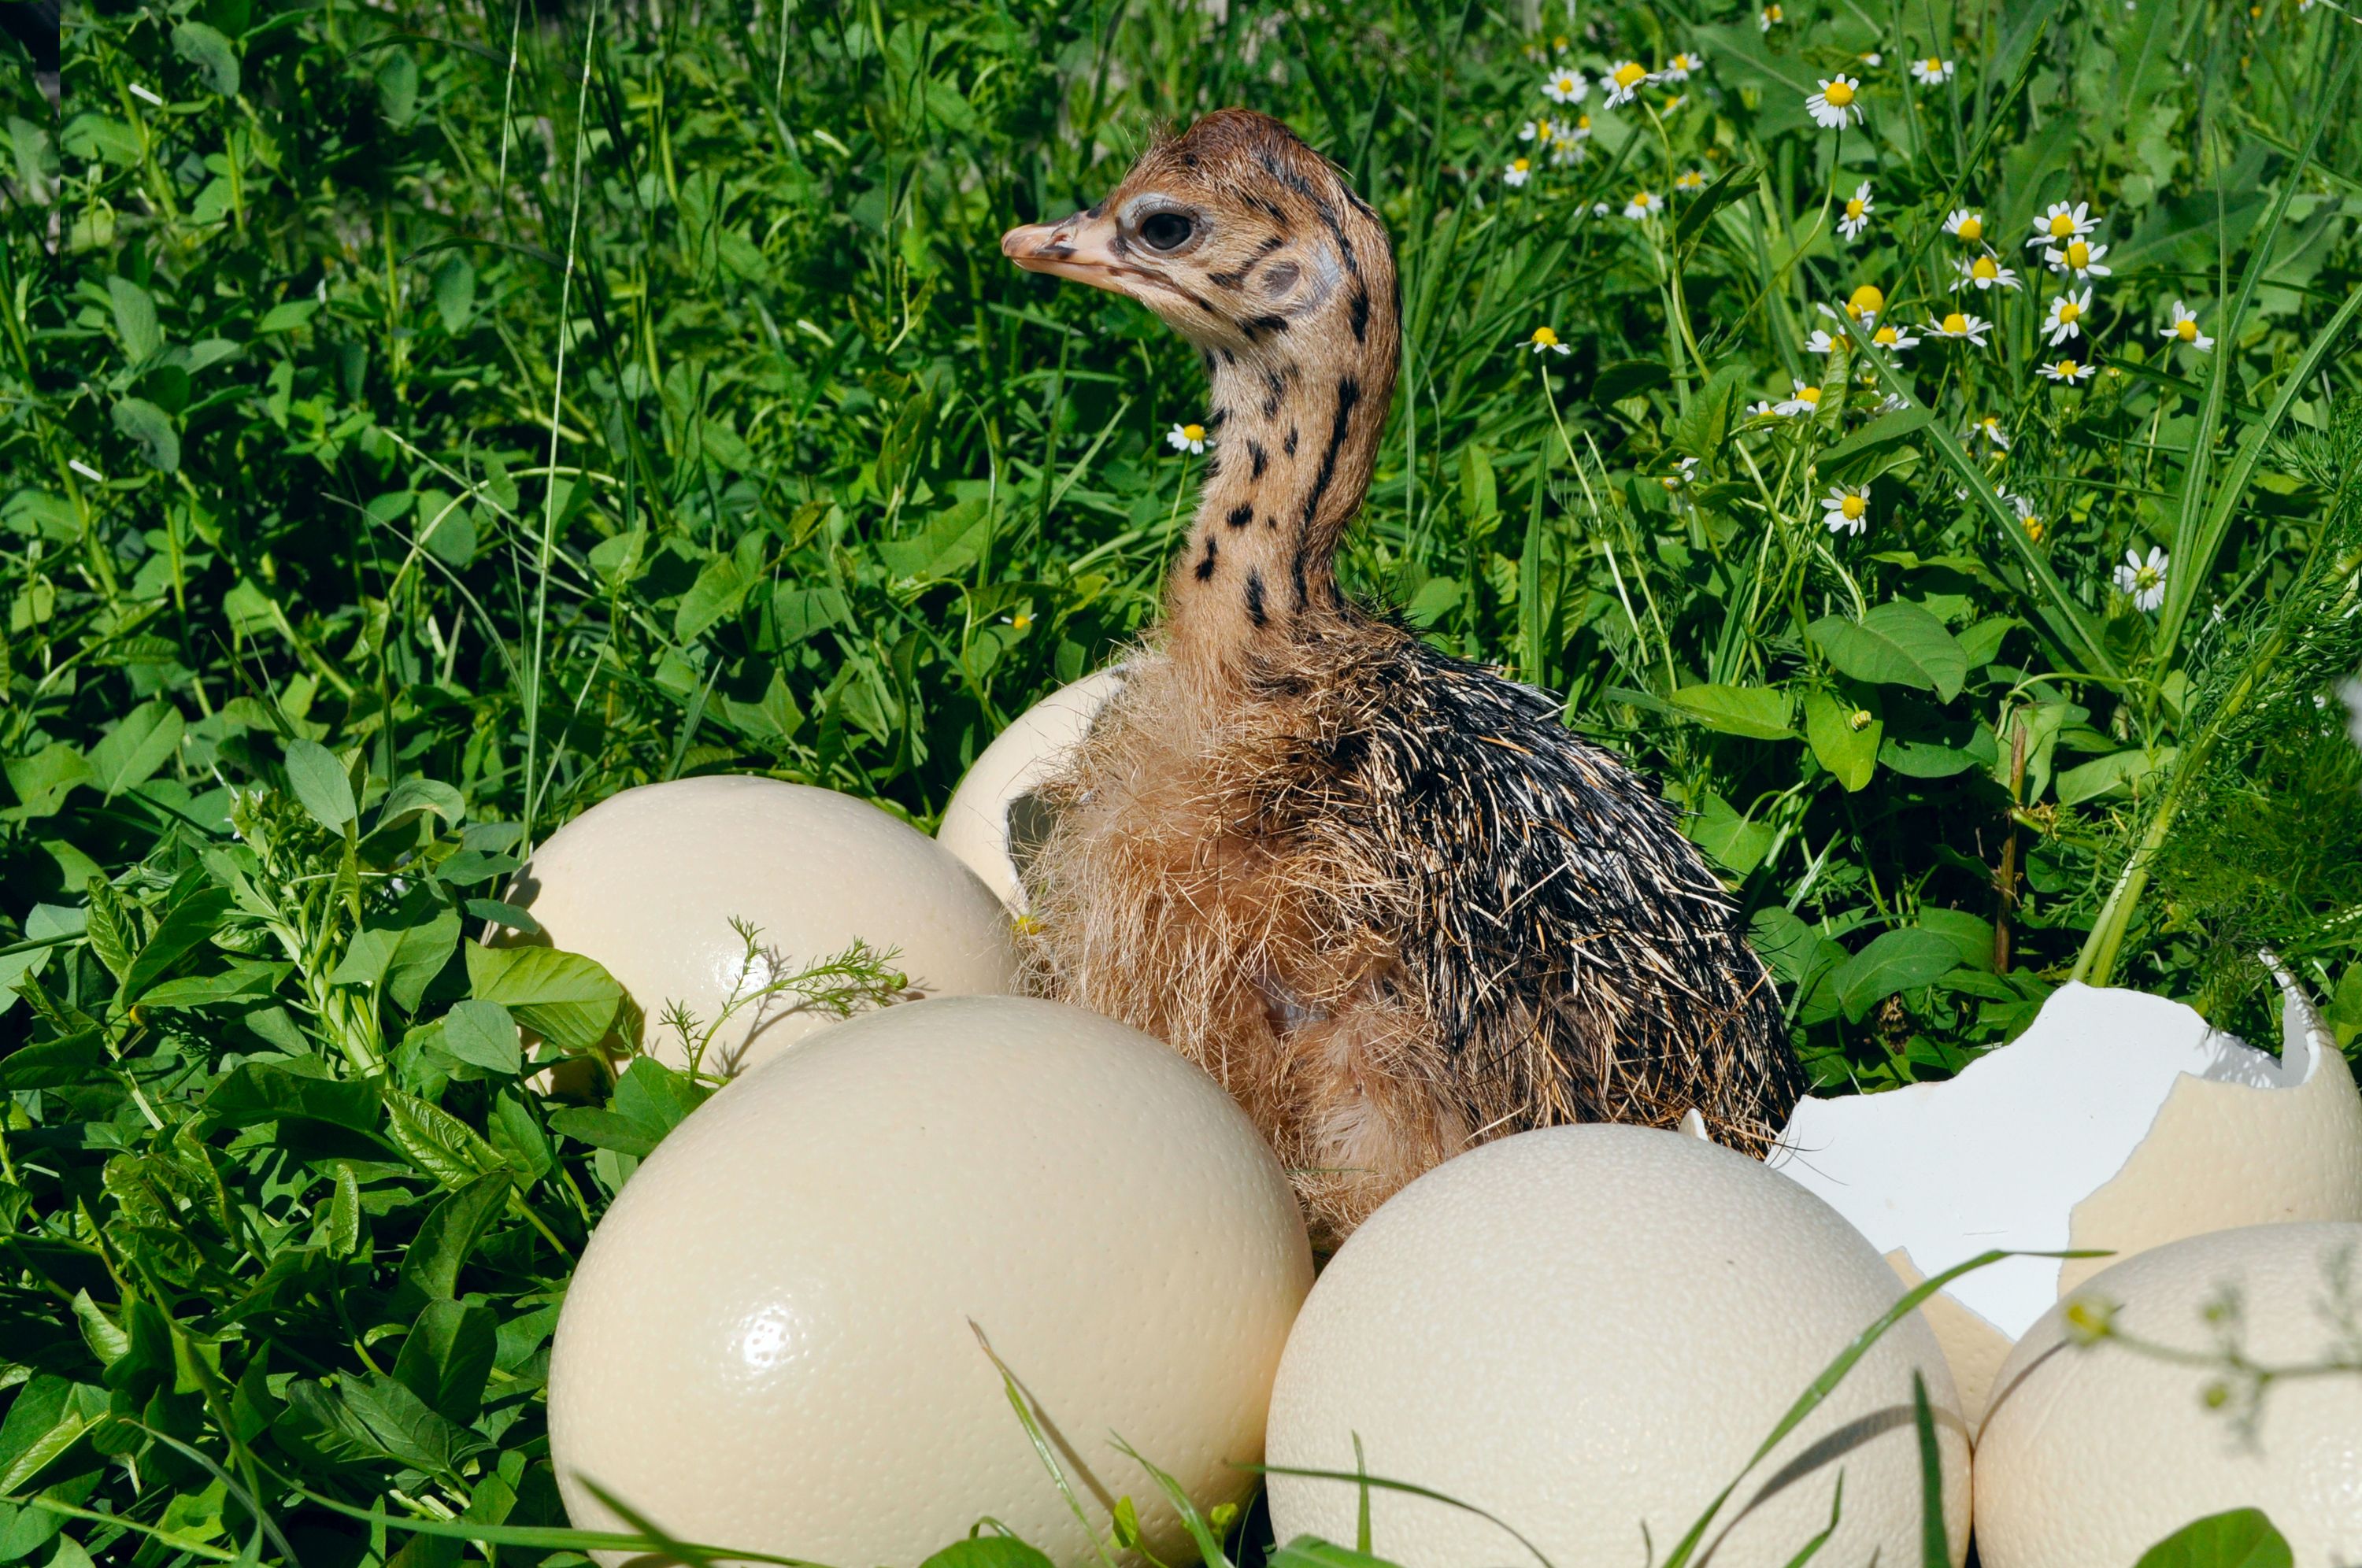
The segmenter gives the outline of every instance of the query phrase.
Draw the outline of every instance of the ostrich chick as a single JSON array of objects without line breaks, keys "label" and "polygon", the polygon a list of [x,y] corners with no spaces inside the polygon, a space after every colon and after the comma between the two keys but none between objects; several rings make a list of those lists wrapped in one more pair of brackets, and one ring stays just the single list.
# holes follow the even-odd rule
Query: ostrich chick
[{"label": "ostrich chick", "polygon": [[1562,723],[1555,699],[1433,650],[1403,625],[1357,609],[1338,588],[1332,558],[1364,495],[1396,376],[1399,297],[1392,249],[1381,222],[1327,161],[1272,117],[1230,108],[1150,149],[1108,200],[1062,221],[1010,230],[1002,248],[1016,264],[1135,298],[1198,347],[1211,381],[1211,450],[1198,513],[1146,651],[1043,800],[1056,813],[1027,871],[1035,972],[1044,990],[1154,1032],[1219,1078],[1261,1126],[1295,1175],[1319,1241],[1333,1245],[1396,1188],[1473,1143],[1534,1126],[1596,1119],[1670,1125],[1694,1106],[1721,1141],[1760,1152],[1776,1133],[1801,1085],[1772,983],[1737,930],[1735,909],[1656,790]]}]

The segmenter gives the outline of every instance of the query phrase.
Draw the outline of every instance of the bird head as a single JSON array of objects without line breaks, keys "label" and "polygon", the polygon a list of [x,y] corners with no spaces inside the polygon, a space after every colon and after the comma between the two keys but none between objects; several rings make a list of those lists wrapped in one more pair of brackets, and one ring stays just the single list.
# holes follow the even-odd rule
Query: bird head
[{"label": "bird head", "polygon": [[1024,269],[1068,278],[1138,300],[1200,348],[1251,354],[1286,337],[1301,346],[1331,324],[1366,348],[1374,313],[1392,330],[1396,281],[1391,248],[1374,214],[1348,188],[1335,168],[1277,119],[1235,107],[1209,114],[1182,134],[1153,144],[1105,201],[1057,222],[1022,226],[1003,236],[1003,253]]}]

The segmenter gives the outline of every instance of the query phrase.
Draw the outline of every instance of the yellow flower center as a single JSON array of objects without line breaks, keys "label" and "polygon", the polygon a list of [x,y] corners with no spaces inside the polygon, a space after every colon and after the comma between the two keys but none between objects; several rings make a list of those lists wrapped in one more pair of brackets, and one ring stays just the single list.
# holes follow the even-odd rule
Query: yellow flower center
[{"label": "yellow flower center", "polygon": [[1553,38],[1553,47],[1559,50],[1563,50],[1569,47],[1571,41],[1566,35],[1559,35]]},{"label": "yellow flower center", "polygon": [[1831,105],[1841,108],[1850,105],[1856,97],[1854,88],[1843,78],[1831,83],[1824,91],[1825,101]]},{"label": "yellow flower center", "polygon": [[1511,166],[1513,170],[1518,172],[1528,172],[1530,167],[1529,160],[1522,156],[1514,160]]},{"label": "yellow flower center", "polygon": [[2039,543],[2044,532],[2044,525],[2039,517],[2029,515],[2024,519],[2024,526],[2030,539]]},{"label": "yellow flower center", "polygon": [[1553,329],[1545,326],[1536,329],[1530,340],[1534,344],[1544,347],[1551,347],[1557,345],[1559,339]]},{"label": "yellow flower center", "polygon": [[1630,204],[1644,210],[1650,208],[1656,203],[1657,199],[1651,193],[1644,190],[1635,193]]},{"label": "yellow flower center", "polygon": [[1965,335],[1968,330],[1967,319],[1960,312],[1948,313],[1943,319],[1942,329],[1946,334],[1957,336]]},{"label": "yellow flower center", "polygon": [[1647,72],[1635,61],[1628,61],[1617,67],[1613,73],[1613,79],[1619,87],[1628,88],[1645,79]]},{"label": "yellow flower center", "polygon": [[1206,434],[1204,427],[1196,424],[1184,425],[1182,431],[1185,441],[1193,443],[1202,441]]},{"label": "yellow flower center", "polygon": [[1975,259],[1970,269],[1971,276],[1981,281],[1992,281],[1998,277],[1998,269],[1992,258],[1981,256]]},{"label": "yellow flower center", "polygon": [[2049,221],[2049,232],[2053,237],[2064,237],[2073,234],[2076,226],[2074,220],[2070,214],[2060,213],[2052,216]]},{"label": "yellow flower center", "polygon": [[1843,517],[1849,521],[1859,520],[1864,513],[1866,505],[1862,496],[1848,492],[1842,499],[1839,509]]},{"label": "yellow flower center", "polygon": [[1872,341],[1879,346],[1893,347],[1898,342],[1898,335],[1894,328],[1888,326],[1881,326],[1873,333]]},{"label": "yellow flower center", "polygon": [[1798,390],[1795,395],[1797,400],[1816,406],[1821,397],[1821,389],[1816,385]]},{"label": "yellow flower center", "polygon": [[1032,618],[1029,613],[1021,611],[1014,615],[1011,623],[1013,629],[1021,632],[1029,628],[1032,622]]},{"label": "yellow flower center", "polygon": [[1883,308],[1885,298],[1881,289],[1874,285],[1864,284],[1853,291],[1849,301],[1849,312],[1858,318],[1862,313],[1875,314]]},{"label": "yellow flower center", "polygon": [[1784,19],[1784,15],[1782,7],[1775,4],[1767,7],[1764,14],[1772,23],[1779,23]]},{"label": "yellow flower center", "polygon": [[1849,219],[1859,219],[1863,215],[1865,204],[1860,197],[1849,199],[1846,204],[1846,215]]},{"label": "yellow flower center", "polygon": [[1982,232],[1981,217],[1972,215],[1962,219],[1956,231],[1957,236],[1963,240],[1973,241],[1981,239]]},{"label": "yellow flower center", "polygon": [[2088,266],[2091,259],[2089,246],[2084,242],[2079,239],[2071,242],[2065,248],[2065,259],[2070,268],[2080,270]]},{"label": "yellow flower center", "polygon": [[2185,342],[2193,342],[2198,335],[2198,325],[2194,317],[2184,317],[2176,323],[2175,330],[2179,337]]},{"label": "yellow flower center", "polygon": [[1684,52],[1676,54],[1670,63],[1669,69],[1679,71],[1687,71],[1693,68],[1692,59]]},{"label": "yellow flower center", "polygon": [[1587,133],[1591,128],[1592,122],[1587,115],[1578,115],[1577,127],[1579,131]]},{"label": "yellow flower center", "polygon": [[2080,320],[2081,305],[2074,301],[2061,298],[2058,305],[2058,319],[2061,324],[2073,323]]},{"label": "yellow flower center", "polygon": [[1940,60],[1934,57],[1926,58],[1922,63],[1926,73],[1934,74],[1940,72],[1942,63]]},{"label": "yellow flower center", "polygon": [[2072,380],[2079,374],[2081,368],[2078,361],[2072,359],[2065,359],[2058,362],[2057,370],[2061,378]]}]

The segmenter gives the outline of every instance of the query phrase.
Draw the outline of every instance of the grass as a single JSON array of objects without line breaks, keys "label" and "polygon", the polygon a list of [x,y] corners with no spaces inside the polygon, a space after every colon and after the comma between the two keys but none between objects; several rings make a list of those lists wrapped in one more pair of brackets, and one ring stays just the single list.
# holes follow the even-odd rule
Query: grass
[{"label": "grass", "polygon": [[[1237,101],[1279,114],[1340,161],[1398,240],[1407,317],[1400,398],[1345,580],[1446,646],[1566,693],[1570,719],[1658,776],[1744,901],[1816,1080],[1835,1091],[1939,1077],[2015,1031],[2065,978],[2137,982],[2268,1039],[2254,949],[2274,947],[2323,995],[2349,1049],[2362,1027],[2362,774],[2331,692],[2362,664],[2355,373],[2357,30],[2330,4],[1793,5],[1767,29],[1753,11],[1551,7],[1539,35],[1473,4],[1199,8],[1128,4],[388,6],[182,0],[70,11],[54,105],[25,61],[0,75],[9,152],[0,240],[0,881],[1,1560],[436,1562],[484,1551],[356,1528],[339,1507],[532,1532],[560,1524],[541,1435],[540,1377],[568,1264],[607,1199],[704,1087],[641,1062],[591,1106],[553,1107],[526,1088],[516,1026],[581,1051],[625,1003],[589,960],[490,958],[460,939],[536,837],[622,787],[708,770],[756,770],[853,791],[923,825],[1007,720],[1143,629],[1198,466],[1164,438],[1203,411],[1189,352],[1137,308],[1008,269],[998,233],[1097,200],[1158,122]],[[2054,347],[2040,326],[2058,282],[2020,238],[2058,200],[2089,203],[2107,249],[2086,335]],[[1615,111],[1540,96],[1548,67],[1705,56],[1705,66]],[[1966,208],[2022,289],[1954,292]],[[1804,96],[1842,69],[1863,81],[1861,124],[1814,127]],[[1579,162],[1555,163],[1519,126],[1588,111]],[[2154,610],[2115,587],[2118,563],[2169,558]],[[1982,348],[1924,330],[1955,307],[1992,321]],[[2195,310],[2211,351],[2159,337],[2176,299]],[[1833,487],[1864,499],[1860,536],[1823,525]],[[1822,315],[1869,285],[1884,300],[1874,325]],[[1871,226],[1853,242],[1834,226],[1867,180]],[[1897,361],[1866,340],[1875,324],[1923,337]],[[2098,372],[2063,384],[2040,372],[2070,351]],[[1930,86],[1904,68],[1931,50],[1954,69]],[[814,985],[883,984],[858,963]],[[1795,415],[1750,410],[1819,387]]]}]

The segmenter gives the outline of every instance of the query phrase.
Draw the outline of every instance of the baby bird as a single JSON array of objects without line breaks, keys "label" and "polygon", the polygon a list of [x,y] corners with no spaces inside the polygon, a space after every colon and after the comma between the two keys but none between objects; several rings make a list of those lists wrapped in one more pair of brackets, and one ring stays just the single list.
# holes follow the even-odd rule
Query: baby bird
[{"label": "baby bird", "polygon": [[1135,298],[1197,347],[1211,382],[1211,447],[1193,529],[1170,575],[1164,616],[1064,774],[1043,792],[1054,821],[1027,869],[1033,963],[1041,988],[1158,1035],[1221,1080],[1269,1137],[1296,1178],[1320,1245],[1333,1246],[1389,1194],[1438,1162],[1487,1138],[1541,1125],[1595,1119],[1671,1125],[1694,1106],[1718,1140],[1759,1153],[1776,1134],[1802,1086],[1772,981],[1738,932],[1735,908],[1656,790],[1562,723],[1554,698],[1434,650],[1397,621],[1363,612],[1341,592],[1332,560],[1368,485],[1396,374],[1400,292],[1381,220],[1326,160],[1270,116],[1226,108],[1149,149],[1107,201],[1060,221],[1010,230],[1002,249],[1016,264]]}]

